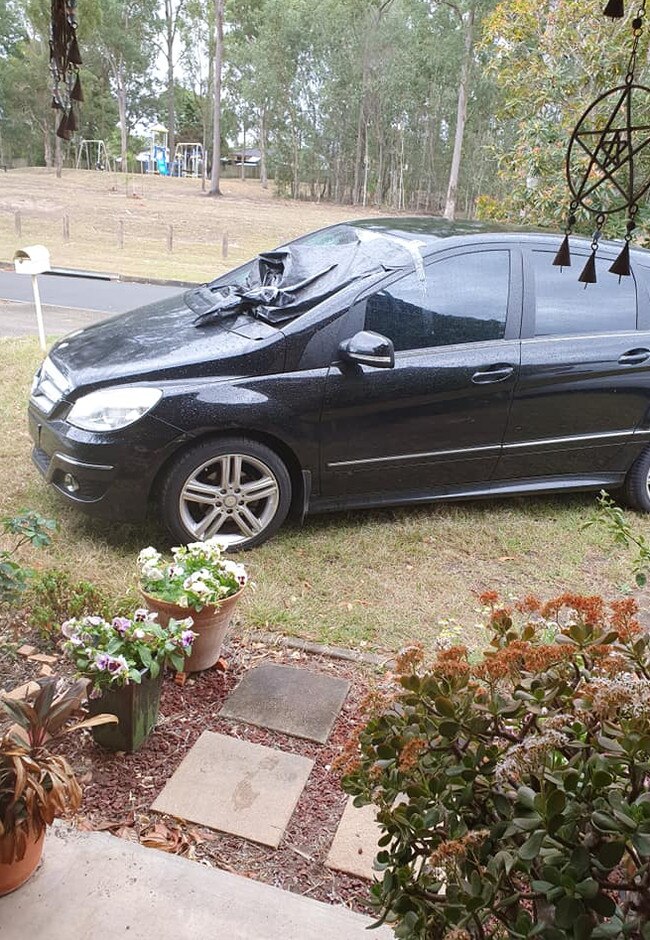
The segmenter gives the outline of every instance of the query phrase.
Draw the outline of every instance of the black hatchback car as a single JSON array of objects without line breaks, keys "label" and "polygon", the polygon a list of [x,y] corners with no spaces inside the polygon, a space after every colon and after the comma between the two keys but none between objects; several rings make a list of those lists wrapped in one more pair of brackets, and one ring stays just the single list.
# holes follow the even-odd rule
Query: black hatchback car
[{"label": "black hatchback car", "polygon": [[255,547],[276,532],[292,509],[300,518],[309,512],[498,495],[624,487],[632,506],[650,512],[650,252],[632,252],[633,276],[620,279],[607,271],[619,247],[600,245],[596,283],[585,288],[576,277],[590,251],[588,243],[575,239],[573,266],[562,270],[551,265],[560,236],[490,230],[478,225],[405,218],[358,221],[325,229],[260,257],[212,283],[76,332],[55,345],[34,379],[29,409],[34,461],[48,483],[81,509],[113,519],[138,520],[154,505],[175,538],[185,542],[218,535],[231,549]]}]

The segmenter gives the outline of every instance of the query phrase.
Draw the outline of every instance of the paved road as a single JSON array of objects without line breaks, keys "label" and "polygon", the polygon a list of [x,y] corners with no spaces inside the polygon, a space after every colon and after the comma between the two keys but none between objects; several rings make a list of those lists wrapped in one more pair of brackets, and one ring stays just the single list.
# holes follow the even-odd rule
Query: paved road
[{"label": "paved road", "polygon": [[[61,306],[69,309],[76,308],[86,311],[100,311],[113,314],[124,312],[133,308],[178,294],[183,288],[165,286],[79,278],[41,275],[39,279],[39,288],[43,304]],[[28,303],[32,302],[31,278],[6,271],[0,271],[0,300]]]}]

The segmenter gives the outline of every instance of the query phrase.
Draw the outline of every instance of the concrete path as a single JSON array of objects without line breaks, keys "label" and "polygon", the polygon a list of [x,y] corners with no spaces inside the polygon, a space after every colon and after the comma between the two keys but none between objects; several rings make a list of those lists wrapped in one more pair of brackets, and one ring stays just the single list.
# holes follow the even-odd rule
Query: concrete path
[{"label": "concrete path", "polygon": [[[186,289],[168,286],[45,275],[41,275],[38,280],[42,303],[85,310],[97,310],[112,313],[120,313],[162,299],[176,295]],[[0,299],[23,302],[32,302],[31,278],[6,271],[0,271]]]},{"label": "concrete path", "polygon": [[[42,866],[25,886],[0,901],[0,936],[5,940],[112,940],[123,937],[132,940],[296,940],[362,940],[372,935],[365,932],[372,920],[340,907],[332,906],[264,884],[113,837],[104,833],[85,833],[57,824],[48,833]],[[373,940],[391,940],[394,932],[384,927],[372,932]]]}]

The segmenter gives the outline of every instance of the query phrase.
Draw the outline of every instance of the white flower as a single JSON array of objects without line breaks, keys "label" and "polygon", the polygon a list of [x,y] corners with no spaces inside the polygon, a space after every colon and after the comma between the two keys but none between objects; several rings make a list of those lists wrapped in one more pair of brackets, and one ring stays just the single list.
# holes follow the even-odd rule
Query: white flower
[{"label": "white flower", "polygon": [[143,639],[146,635],[144,630],[142,628],[138,628],[134,630],[134,634],[133,634],[136,639]]},{"label": "white flower", "polygon": [[188,608],[189,604],[187,596],[184,594],[179,596],[177,600],[178,606],[182,607],[183,608]]},{"label": "white flower", "polygon": [[156,565],[161,559],[161,555],[154,547],[150,546],[141,550],[138,556],[138,563],[141,567],[147,564],[152,564]]},{"label": "white flower", "polygon": [[158,568],[151,565],[147,565],[142,568],[142,574],[144,578],[153,581],[157,581],[164,580],[165,576],[163,571]]},{"label": "white flower", "polygon": [[248,576],[244,565],[235,562],[229,559],[225,559],[221,563],[222,570],[234,577],[243,588],[247,582]]},{"label": "white flower", "polygon": [[170,564],[167,569],[167,573],[168,577],[173,578],[178,577],[184,574],[185,569],[181,565],[175,564]]}]

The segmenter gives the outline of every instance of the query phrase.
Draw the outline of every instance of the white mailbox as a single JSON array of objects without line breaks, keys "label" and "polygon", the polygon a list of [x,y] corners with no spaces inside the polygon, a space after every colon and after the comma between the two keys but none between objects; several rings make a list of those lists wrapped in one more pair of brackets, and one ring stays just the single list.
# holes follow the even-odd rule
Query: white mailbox
[{"label": "white mailbox", "polygon": [[16,272],[20,274],[33,275],[44,273],[50,270],[50,255],[48,250],[45,246],[39,245],[34,245],[17,250],[14,255],[14,264]]},{"label": "white mailbox", "polygon": [[16,273],[31,276],[37,320],[39,340],[42,351],[46,352],[46,342],[40,296],[38,285],[37,275],[50,271],[50,255],[48,249],[41,245],[33,245],[16,251],[13,258]]}]

